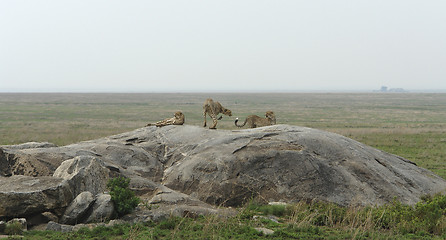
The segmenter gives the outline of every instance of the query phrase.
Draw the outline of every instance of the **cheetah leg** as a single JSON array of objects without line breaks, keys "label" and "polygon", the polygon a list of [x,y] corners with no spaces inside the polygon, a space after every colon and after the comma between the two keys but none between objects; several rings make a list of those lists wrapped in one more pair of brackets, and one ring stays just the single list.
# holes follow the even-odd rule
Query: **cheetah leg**
[{"label": "cheetah leg", "polygon": [[217,119],[215,115],[213,114],[212,113],[211,117],[213,121],[213,125],[209,128],[212,129],[216,129],[217,123]]},{"label": "cheetah leg", "polygon": [[174,123],[175,119],[176,118],[169,118],[171,119],[167,119],[157,122],[156,125],[157,127],[161,127],[169,125],[172,125]]},{"label": "cheetah leg", "polygon": [[206,111],[204,108],[203,117],[204,115],[204,120],[203,127],[206,127],[207,123],[206,125]]},{"label": "cheetah leg", "polygon": [[160,127],[167,125],[166,124],[165,120],[161,121],[159,121],[154,124],[158,127]]}]

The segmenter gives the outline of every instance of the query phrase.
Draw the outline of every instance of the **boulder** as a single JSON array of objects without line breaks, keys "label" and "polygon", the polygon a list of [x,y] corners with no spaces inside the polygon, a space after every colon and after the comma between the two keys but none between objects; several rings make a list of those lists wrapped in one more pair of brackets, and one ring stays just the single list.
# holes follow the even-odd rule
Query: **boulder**
[{"label": "boulder", "polygon": [[224,218],[230,216],[234,216],[238,213],[234,209],[228,208],[218,208],[197,199],[186,194],[175,191],[164,186],[160,185],[151,198],[145,201],[137,207],[135,211],[125,216],[124,219],[129,222],[140,222],[153,221],[158,222],[167,219],[172,216],[183,217],[188,217],[195,218],[201,215],[205,216],[214,215]]},{"label": "boulder", "polygon": [[140,177],[140,176],[131,175],[124,171],[123,174],[126,177],[130,179],[130,181],[129,188],[133,191],[134,191],[137,196],[141,196],[146,198],[150,198],[157,190],[164,187],[161,183],[156,183],[148,179]]},{"label": "boulder", "polygon": [[29,148],[22,149],[9,146],[4,146],[9,148],[3,148],[3,153],[4,154],[0,153],[0,164],[1,168],[0,172],[0,176],[22,175],[38,177],[36,176],[52,176],[54,171],[61,163],[63,161],[70,158],[65,154],[60,152],[56,153],[54,152],[61,151],[56,148],[35,148],[27,149]]},{"label": "boulder", "polygon": [[66,207],[73,200],[73,195],[68,182],[61,178],[47,177],[33,177],[27,176],[16,175],[9,177],[0,177],[0,217],[24,216]]},{"label": "boulder", "polygon": [[[0,175],[6,176],[15,175],[38,176],[51,176],[56,168],[59,166],[62,161],[71,158],[64,153],[54,144],[46,142],[30,142],[16,145],[5,145],[1,146],[8,160],[6,166],[1,166]],[[2,157],[0,152],[0,165],[2,165]],[[7,174],[1,173],[7,169],[8,173]]]},{"label": "boulder", "polygon": [[69,183],[73,190],[73,194],[76,196],[82,192],[87,191],[95,195],[102,192],[106,191],[106,186],[109,178],[109,174],[110,170],[104,166],[104,163],[99,159],[95,157],[89,156],[80,156],[64,161],[56,170],[53,175],[55,177],[66,179]]},{"label": "boulder", "polygon": [[[275,125],[266,127],[236,131],[219,131],[209,136],[208,132],[188,136],[187,144],[197,143],[193,150],[186,152],[184,158],[167,167],[163,179],[163,184],[168,187],[214,205],[239,206],[248,200],[254,198],[267,202],[277,201],[294,202],[305,200],[318,200],[332,202],[345,206],[351,204],[368,205],[383,204],[391,201],[395,198],[406,204],[414,204],[424,195],[445,191],[446,181],[427,170],[421,168],[409,160],[378,150],[337,134],[309,128],[284,125]],[[174,132],[176,135],[165,132],[163,136],[168,139],[181,139],[182,130]]]},{"label": "boulder", "polygon": [[73,231],[74,226],[65,224],[60,224],[53,221],[51,221],[46,225],[46,229],[44,230],[53,231],[64,232],[69,232]]},{"label": "boulder", "polygon": [[19,157],[14,154],[8,154],[7,160],[4,165],[5,167],[1,174],[4,176],[19,175],[31,176],[35,177],[40,176],[50,176],[52,171],[56,168],[56,165],[49,165],[44,162],[46,161],[40,161],[37,156],[23,154]]},{"label": "boulder", "polygon": [[7,177],[12,175],[11,172],[10,165],[8,157],[8,154],[4,152],[2,148],[0,148],[0,176]]},{"label": "boulder", "polygon": [[[0,198],[3,193],[1,189],[12,185],[4,179],[14,178],[16,174],[35,176],[39,180],[43,176],[54,176],[51,181],[69,185],[66,202],[39,209],[30,207],[9,211],[8,214],[26,214],[49,210],[53,207],[68,206],[73,196],[87,190],[94,195],[105,192],[109,177],[124,176],[131,179],[131,187],[146,201],[180,214],[179,205],[204,209],[219,206],[240,206],[252,198],[265,202],[292,202],[316,200],[333,202],[342,205],[378,205],[390,202],[395,198],[405,204],[413,204],[420,200],[420,196],[446,191],[446,181],[429,171],[404,158],[381,151],[340,135],[309,128],[286,125],[276,125],[252,129],[236,130],[212,130],[196,126],[185,125],[179,126],[172,125],[159,128],[154,126],[137,129],[133,131],[107,137],[60,147],[43,147],[22,149],[4,145],[0,154],[0,164],[5,165],[12,176],[7,178],[0,178]],[[134,213],[138,219],[157,217],[142,210],[143,214]],[[0,205],[0,213],[8,211]],[[12,184],[22,185],[16,181]],[[28,202],[24,206],[32,205]],[[65,178],[67,183],[62,183]]]},{"label": "boulder", "polygon": [[134,175],[140,176],[153,181],[158,181],[162,178],[164,169],[163,165],[159,160],[156,155],[151,152],[144,149],[139,146],[135,146],[131,143],[120,139],[120,141],[112,141],[108,140],[107,142],[98,144],[91,146],[91,150],[100,155],[102,159],[115,165],[120,166],[124,168],[128,171],[131,171],[133,176]]},{"label": "boulder", "polygon": [[85,220],[86,214],[91,206],[92,206],[95,200],[93,194],[87,191],[79,194],[71,203],[66,209],[65,212],[60,221],[60,223],[73,225],[74,224],[81,223]]},{"label": "boulder", "polygon": [[96,200],[93,205],[92,208],[91,212],[86,221],[88,223],[101,222],[105,222],[110,220],[113,219],[115,212],[114,205],[109,194],[99,194],[96,198]]},{"label": "boulder", "polygon": [[7,145],[3,147],[7,147],[9,149],[14,149],[21,150],[26,149],[41,148],[45,148],[58,147],[55,144],[47,142],[29,142],[25,143],[16,145]]},{"label": "boulder", "polygon": [[211,207],[211,206],[201,201],[186,194],[175,191],[166,187],[161,187],[161,188],[157,190],[155,194],[148,202],[150,204],[157,204],[172,205],[183,204],[187,205],[200,206]]}]

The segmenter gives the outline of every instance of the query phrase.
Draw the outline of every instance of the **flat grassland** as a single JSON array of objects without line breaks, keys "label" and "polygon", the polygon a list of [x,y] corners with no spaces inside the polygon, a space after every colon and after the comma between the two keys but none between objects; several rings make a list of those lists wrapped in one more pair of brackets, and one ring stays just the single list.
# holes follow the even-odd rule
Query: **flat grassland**
[{"label": "flat grassland", "polygon": [[154,122],[171,117],[175,111],[181,110],[186,115],[186,124],[203,126],[202,105],[205,99],[211,97],[233,112],[233,117],[224,116],[218,123],[218,129],[236,129],[234,122],[236,116],[242,120],[248,115],[255,114],[263,117],[266,110],[273,110],[276,114],[278,124],[286,124],[310,127],[337,133],[371,146],[409,159],[446,179],[446,94],[408,93],[250,93],[137,93],[129,94],[105,93],[0,93],[0,145],[17,144],[31,141],[48,142],[63,145],[103,137],[128,131],[145,126],[148,122]]}]

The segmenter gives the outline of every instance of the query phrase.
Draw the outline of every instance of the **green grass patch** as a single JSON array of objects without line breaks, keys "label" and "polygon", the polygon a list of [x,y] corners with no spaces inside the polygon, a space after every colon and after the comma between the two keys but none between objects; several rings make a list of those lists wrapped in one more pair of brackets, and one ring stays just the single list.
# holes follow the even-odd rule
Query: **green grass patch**
[{"label": "green grass patch", "polygon": [[[368,207],[343,207],[329,203],[318,202],[308,203],[300,203],[284,206],[285,210],[278,210],[273,206],[266,206],[251,202],[246,207],[239,209],[240,213],[236,217],[222,218],[215,216],[201,216],[194,219],[188,218],[172,217],[158,223],[150,222],[135,224],[123,224],[110,227],[82,228],[76,232],[65,233],[46,231],[33,231],[23,232],[24,239],[444,239],[446,235],[446,195],[437,195],[435,196],[426,196],[414,206],[408,206],[396,201],[382,206]],[[275,232],[271,235],[265,235],[255,229],[260,227],[270,229]],[[278,223],[270,221],[267,217],[276,211]]]}]

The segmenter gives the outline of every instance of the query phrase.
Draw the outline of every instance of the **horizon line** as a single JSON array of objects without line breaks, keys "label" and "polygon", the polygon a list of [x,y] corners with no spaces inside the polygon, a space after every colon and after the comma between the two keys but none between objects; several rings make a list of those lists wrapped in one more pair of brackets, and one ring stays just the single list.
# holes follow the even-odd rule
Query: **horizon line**
[{"label": "horizon line", "polygon": [[125,90],[61,90],[1,90],[0,88],[0,93],[37,93],[48,94],[55,93],[53,94],[62,93],[101,93],[130,94],[138,94],[161,93],[226,93],[446,93],[446,89],[404,89],[400,92],[386,91],[381,91],[378,89],[369,90],[371,89],[355,90],[351,89],[339,90],[328,89],[316,90],[250,90],[252,91],[246,90],[207,90],[209,91],[197,90],[194,91],[190,90],[165,90],[147,91]]}]

